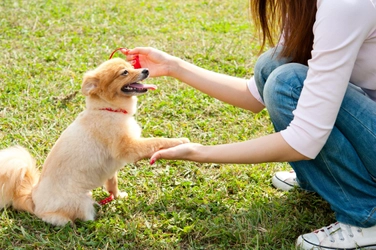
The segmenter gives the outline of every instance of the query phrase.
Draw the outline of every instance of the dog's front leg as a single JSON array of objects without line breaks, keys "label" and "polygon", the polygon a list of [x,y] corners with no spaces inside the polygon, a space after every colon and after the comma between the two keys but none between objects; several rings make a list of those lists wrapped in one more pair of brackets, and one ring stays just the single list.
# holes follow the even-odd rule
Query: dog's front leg
[{"label": "dog's front leg", "polygon": [[122,150],[119,153],[123,158],[133,162],[137,162],[139,160],[151,157],[153,153],[161,149],[165,149],[189,142],[189,139],[185,138],[139,138],[125,144],[120,144],[118,149]]},{"label": "dog's front leg", "polygon": [[128,196],[129,195],[125,192],[120,192],[118,188],[118,185],[117,172],[115,172],[114,176],[106,181],[105,186],[106,190],[114,195],[114,198],[124,198]]}]

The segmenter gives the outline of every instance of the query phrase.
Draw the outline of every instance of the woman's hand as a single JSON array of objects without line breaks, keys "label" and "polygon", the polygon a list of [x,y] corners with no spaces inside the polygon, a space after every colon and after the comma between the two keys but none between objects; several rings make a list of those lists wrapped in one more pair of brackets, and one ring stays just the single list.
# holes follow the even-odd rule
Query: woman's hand
[{"label": "woman's hand", "polygon": [[122,51],[126,56],[127,60],[134,65],[137,55],[142,68],[148,68],[151,77],[164,76],[170,76],[171,66],[172,68],[173,63],[176,58],[166,53],[156,49],[149,47],[136,47],[136,48],[124,51]]},{"label": "woman's hand", "polygon": [[195,143],[185,143],[180,145],[166,149],[163,149],[156,152],[152,155],[150,159],[150,163],[151,165],[155,163],[158,159],[179,160],[198,160],[194,155],[198,148],[202,146],[201,144]]}]

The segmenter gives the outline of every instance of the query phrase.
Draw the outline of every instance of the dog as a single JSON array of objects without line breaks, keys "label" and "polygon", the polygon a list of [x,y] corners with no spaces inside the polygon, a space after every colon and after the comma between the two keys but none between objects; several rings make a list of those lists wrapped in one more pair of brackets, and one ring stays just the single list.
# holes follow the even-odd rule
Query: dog
[{"label": "dog", "polygon": [[58,226],[62,226],[68,223],[74,224],[75,219],[86,221],[95,219],[95,208],[91,193],[93,189],[104,186],[116,199],[125,195],[118,190],[117,172],[123,166],[151,156],[156,150],[173,147],[190,141],[186,138],[142,138],[140,127],[134,118],[137,107],[137,96],[145,93],[157,86],[139,83],[148,77],[149,72],[146,68],[134,69],[131,64],[120,58],[115,58],[104,62],[97,68],[84,74],[81,91],[86,97],[86,108],[62,133],[49,153],[43,165],[41,173],[37,170],[34,159],[27,150],[19,146],[14,146],[0,151],[0,209],[12,205],[14,209],[30,212],[46,222]]}]

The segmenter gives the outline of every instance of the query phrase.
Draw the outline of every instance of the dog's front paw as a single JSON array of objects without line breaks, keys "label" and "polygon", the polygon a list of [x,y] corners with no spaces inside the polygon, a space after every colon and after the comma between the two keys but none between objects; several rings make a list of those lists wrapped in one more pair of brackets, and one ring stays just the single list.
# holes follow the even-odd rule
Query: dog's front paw
[{"label": "dog's front paw", "polygon": [[187,138],[180,138],[180,139],[184,145],[184,143],[188,143],[191,141]]},{"label": "dog's front paw", "polygon": [[122,192],[118,191],[116,195],[114,193],[114,198],[116,199],[120,199],[127,198],[128,197],[128,193],[126,192]]}]

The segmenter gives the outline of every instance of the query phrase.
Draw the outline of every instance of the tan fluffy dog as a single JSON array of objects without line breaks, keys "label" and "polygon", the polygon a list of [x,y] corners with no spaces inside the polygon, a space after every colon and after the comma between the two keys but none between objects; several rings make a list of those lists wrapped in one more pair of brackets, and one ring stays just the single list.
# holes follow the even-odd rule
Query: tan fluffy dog
[{"label": "tan fluffy dog", "polygon": [[141,138],[141,129],[133,117],[137,107],[137,96],[156,86],[137,83],[148,77],[148,69],[135,69],[127,62],[119,58],[115,58],[107,61],[94,70],[86,73],[83,80],[82,92],[86,97],[86,108],[62,134],[53,147],[44,164],[40,178],[33,159],[27,151],[20,147],[13,147],[0,151],[0,208],[11,205],[16,209],[27,211],[34,214],[43,220],[54,225],[63,225],[76,219],[87,220],[93,220],[95,216],[94,202],[91,196],[91,190],[104,185],[116,198],[121,196],[117,184],[117,171],[127,163],[132,163],[144,158],[150,157],[157,149],[173,147],[189,141],[185,138],[176,139],[158,138]]}]

